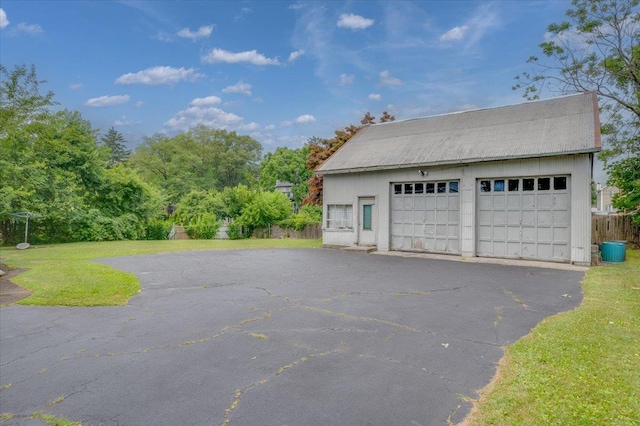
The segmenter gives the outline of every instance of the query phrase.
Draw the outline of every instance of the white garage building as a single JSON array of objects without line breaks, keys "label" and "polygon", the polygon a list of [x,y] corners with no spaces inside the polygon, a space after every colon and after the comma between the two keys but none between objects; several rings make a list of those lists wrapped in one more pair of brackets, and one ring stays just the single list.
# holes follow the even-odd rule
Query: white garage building
[{"label": "white garage building", "polygon": [[593,156],[600,148],[600,126],[596,94],[589,92],[554,99],[403,121],[371,125],[362,129],[316,170],[324,179],[324,206],[323,243],[327,246],[371,245],[382,251],[392,250],[443,253],[458,255],[529,259],[590,264],[591,224],[590,200]]}]

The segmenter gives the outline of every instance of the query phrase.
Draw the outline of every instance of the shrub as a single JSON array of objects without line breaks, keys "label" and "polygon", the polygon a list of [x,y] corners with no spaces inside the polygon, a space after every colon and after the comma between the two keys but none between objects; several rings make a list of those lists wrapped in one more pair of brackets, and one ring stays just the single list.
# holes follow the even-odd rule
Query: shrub
[{"label": "shrub", "polygon": [[280,222],[280,226],[287,228],[292,228],[298,231],[301,231],[311,224],[322,222],[322,207],[308,204],[301,208],[301,210],[295,215]]},{"label": "shrub", "polygon": [[170,232],[173,224],[169,221],[153,220],[146,223],[145,228],[145,240],[164,240],[168,239],[168,235]]},{"label": "shrub", "polygon": [[217,219],[214,213],[200,215],[192,219],[191,223],[184,228],[189,237],[193,239],[213,239],[217,234],[222,223]]}]

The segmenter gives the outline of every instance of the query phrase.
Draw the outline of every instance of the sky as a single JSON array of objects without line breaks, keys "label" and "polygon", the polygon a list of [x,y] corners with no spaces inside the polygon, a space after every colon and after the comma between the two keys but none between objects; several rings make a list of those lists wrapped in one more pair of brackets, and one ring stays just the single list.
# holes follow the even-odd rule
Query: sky
[{"label": "sky", "polygon": [[[149,1],[3,0],[0,4],[0,63],[10,70],[19,64],[36,65],[38,77],[47,81],[42,89],[53,91],[60,107],[77,111],[103,134],[112,127],[123,134],[132,149],[154,133],[173,135],[200,124],[248,135],[260,142],[267,153],[279,147],[300,148],[312,136],[331,138],[334,130],[359,122],[367,111],[377,118],[386,110],[400,120],[524,102],[522,92],[512,90],[515,76],[531,69],[525,60],[540,53],[539,44],[544,41],[547,25],[564,20],[570,0],[508,1],[260,1]],[[545,92],[542,98],[555,96]]]}]

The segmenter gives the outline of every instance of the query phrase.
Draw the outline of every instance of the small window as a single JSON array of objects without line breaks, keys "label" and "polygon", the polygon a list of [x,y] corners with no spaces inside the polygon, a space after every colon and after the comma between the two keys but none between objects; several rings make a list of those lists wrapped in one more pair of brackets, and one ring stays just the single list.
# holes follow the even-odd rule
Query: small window
[{"label": "small window", "polygon": [[505,181],[503,180],[495,180],[494,183],[494,192],[504,192],[505,188]]},{"label": "small window", "polygon": [[424,184],[422,183],[416,183],[414,186],[414,193],[417,194],[422,194],[424,191]]},{"label": "small window", "polygon": [[363,205],[363,230],[371,230],[372,228],[372,205]]},{"label": "small window", "polygon": [[482,180],[480,183],[481,188],[481,192],[491,192],[491,181],[486,180]]},{"label": "small window", "polygon": [[426,183],[426,189],[425,193],[430,194],[435,193],[435,187],[434,183]]},{"label": "small window", "polygon": [[511,192],[515,192],[519,191],[519,179],[509,179],[508,182],[508,191]]},{"label": "small window", "polygon": [[567,190],[566,177],[554,177],[554,190]]},{"label": "small window", "polygon": [[446,182],[441,182],[437,183],[437,192],[440,193],[446,193]]},{"label": "small window", "polygon": [[523,179],[523,191],[533,191],[534,189],[534,183],[535,179],[531,178],[527,179]]},{"label": "small window", "polygon": [[540,191],[549,190],[550,188],[550,178],[538,178],[538,190]]},{"label": "small window", "polygon": [[402,184],[394,184],[394,194],[402,194]]},{"label": "small window", "polygon": [[457,182],[449,182],[449,192],[452,193],[458,193],[458,184],[460,184],[456,181]]},{"label": "small window", "polygon": [[352,205],[333,205],[329,204],[331,205],[327,205],[327,222],[326,227],[332,229],[353,229],[353,209]]},{"label": "small window", "polygon": [[413,184],[407,183],[405,184],[404,185],[404,194],[412,194],[413,192]]}]

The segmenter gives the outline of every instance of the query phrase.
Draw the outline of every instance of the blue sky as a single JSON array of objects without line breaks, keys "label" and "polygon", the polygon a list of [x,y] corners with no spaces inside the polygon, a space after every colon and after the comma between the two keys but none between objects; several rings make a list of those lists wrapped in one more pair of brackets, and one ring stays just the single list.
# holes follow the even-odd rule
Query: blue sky
[{"label": "blue sky", "polygon": [[297,2],[275,1],[31,1],[3,0],[0,4],[0,61],[9,69],[18,64],[36,64],[38,74],[63,108],[77,110],[103,133],[112,126],[123,134],[132,147],[156,132],[175,134],[199,123],[251,135],[262,144],[266,152],[281,146],[300,148],[310,136],[331,137],[334,130],[359,121],[367,110],[377,117],[386,109],[399,120],[469,109],[483,108],[524,102],[520,92],[512,91],[513,77],[529,69],[525,59],[537,53],[549,23],[562,21],[571,1],[355,1]]}]

